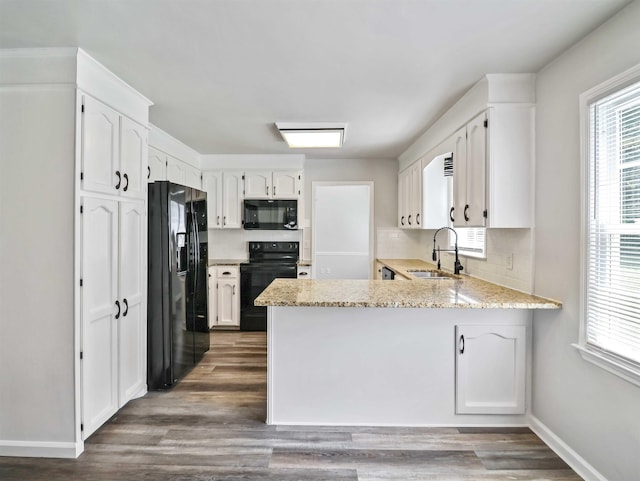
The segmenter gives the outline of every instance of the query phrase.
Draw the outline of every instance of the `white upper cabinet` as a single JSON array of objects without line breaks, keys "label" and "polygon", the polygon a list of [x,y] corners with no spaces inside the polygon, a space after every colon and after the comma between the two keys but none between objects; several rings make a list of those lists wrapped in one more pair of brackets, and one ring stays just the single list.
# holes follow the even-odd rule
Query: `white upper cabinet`
[{"label": "white upper cabinet", "polygon": [[421,160],[417,160],[410,167],[399,173],[398,180],[398,227],[403,228],[415,229],[422,228],[422,173]]},{"label": "white upper cabinet", "polygon": [[140,198],[144,198],[146,194],[147,177],[148,173],[147,164],[148,133],[147,129],[125,117],[120,117],[120,167],[123,179],[122,195],[129,197]]},{"label": "white upper cabinet", "polygon": [[296,199],[300,196],[301,172],[295,171],[246,171],[244,181],[244,197],[252,199]]},{"label": "white upper cabinet", "polygon": [[453,204],[450,213],[453,225],[459,227],[523,228],[531,226],[532,218],[531,207],[533,106],[502,105],[491,108],[477,116],[452,136],[454,173]]},{"label": "white upper cabinet", "polygon": [[202,171],[188,163],[181,160],[152,147],[149,147],[149,157],[148,182],[161,181],[169,181],[173,183],[195,188],[203,191],[202,180]]},{"label": "white upper cabinet", "polygon": [[147,174],[147,178],[148,182],[160,181],[167,180],[167,156],[162,152],[153,148],[154,147],[149,147],[149,166]]},{"label": "white upper cabinet", "polygon": [[243,172],[239,171],[204,171],[202,181],[203,189],[207,194],[208,229],[237,228],[242,228],[242,215],[241,215],[243,196]]},{"label": "white upper cabinet", "polygon": [[82,190],[99,193],[112,194],[135,198],[144,198],[146,194],[146,184],[148,136],[147,128],[125,117],[98,101],[87,95],[83,95],[81,108],[82,180]]},{"label": "white upper cabinet", "polygon": [[119,114],[113,110],[89,96],[82,96],[81,124],[82,172],[82,190],[112,194],[121,186],[122,178],[119,170],[118,147]]},{"label": "white upper cabinet", "polygon": [[242,178],[243,174],[241,171],[224,171],[222,178],[223,182],[222,205],[222,228],[242,228],[242,205],[243,197],[242,190],[243,182]]},{"label": "white upper cabinet", "polygon": [[486,156],[487,136],[486,131],[487,127],[486,114],[482,113],[473,119],[464,127],[454,134],[453,166],[454,188],[454,202],[450,212],[451,219],[455,227],[481,227],[485,226],[486,197],[485,193],[486,183]]},{"label": "white upper cabinet", "polygon": [[202,191],[202,174],[200,170],[190,165],[186,164],[185,171],[185,185]]},{"label": "white upper cabinet", "polygon": [[208,225],[208,229],[222,228],[223,215],[222,211],[223,201],[222,176],[223,176],[222,171],[207,171],[203,173],[202,184],[202,188],[207,194],[207,203]]},{"label": "white upper cabinet", "polygon": [[167,180],[173,183],[182,185],[186,185],[186,176],[187,164],[171,156],[167,156]]},{"label": "white upper cabinet", "polygon": [[272,197],[275,199],[297,199],[301,194],[301,180],[302,174],[298,171],[274,171],[272,174]]},{"label": "white upper cabinet", "polygon": [[[535,74],[489,74],[479,81],[408,150],[413,156],[420,151],[411,151],[417,145],[434,145],[423,157],[423,167],[427,167],[434,158],[451,153],[453,158],[453,180],[451,188],[429,169],[429,184],[446,185],[442,190],[447,197],[447,214],[452,225],[456,227],[530,228],[533,221],[532,194],[535,97]],[[441,218],[441,201],[433,199],[436,193],[426,190],[427,186],[423,184],[423,216],[431,218]],[[446,139],[441,138],[441,132],[452,132]],[[405,191],[400,181],[399,190]],[[403,204],[400,191],[399,204]]]},{"label": "white upper cabinet", "polygon": [[267,199],[272,197],[272,172],[268,171],[245,171],[244,186],[244,194],[245,198],[262,199]]},{"label": "white upper cabinet", "polygon": [[407,219],[409,214],[410,206],[411,178],[411,169],[409,168],[399,173],[398,178],[398,228],[407,228],[409,227]]}]

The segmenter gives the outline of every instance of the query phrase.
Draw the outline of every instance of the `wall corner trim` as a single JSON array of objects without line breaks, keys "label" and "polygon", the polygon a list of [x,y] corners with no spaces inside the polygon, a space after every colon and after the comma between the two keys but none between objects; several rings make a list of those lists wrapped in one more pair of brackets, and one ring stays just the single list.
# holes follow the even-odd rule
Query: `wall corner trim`
[{"label": "wall corner trim", "polygon": [[586,481],[608,481],[607,478],[600,473],[590,464],[576,452],[549,428],[533,415],[530,418],[530,427],[535,434],[544,442],[578,474]]},{"label": "wall corner trim", "polygon": [[60,458],[66,458],[75,459],[84,451],[84,445],[83,441],[73,442],[54,442],[32,441],[12,441],[0,439],[0,456],[25,457]]}]

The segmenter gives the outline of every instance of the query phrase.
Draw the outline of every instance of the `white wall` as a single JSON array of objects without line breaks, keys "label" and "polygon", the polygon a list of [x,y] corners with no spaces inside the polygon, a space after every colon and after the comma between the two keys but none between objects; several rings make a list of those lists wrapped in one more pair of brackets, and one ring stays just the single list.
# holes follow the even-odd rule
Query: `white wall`
[{"label": "white wall", "polygon": [[73,452],[75,439],[74,322],[74,255],[75,89],[73,84],[61,86],[0,87],[0,404],[0,452],[7,454],[19,451],[20,445],[60,448]]},{"label": "white wall", "polygon": [[640,388],[624,381],[584,361],[570,344],[578,341],[579,320],[580,169],[579,94],[640,62],[640,2],[636,1],[543,69],[537,76],[537,104],[536,139],[537,161],[536,174],[535,293],[563,301],[563,310],[550,312],[537,311],[534,315],[533,364],[533,415],[543,424],[610,481],[637,480],[640,475]]}]

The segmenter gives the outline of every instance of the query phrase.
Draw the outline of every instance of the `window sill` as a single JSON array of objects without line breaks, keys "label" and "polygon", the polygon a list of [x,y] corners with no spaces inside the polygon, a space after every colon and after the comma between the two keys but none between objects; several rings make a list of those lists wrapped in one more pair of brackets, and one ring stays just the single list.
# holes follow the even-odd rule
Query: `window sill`
[{"label": "window sill", "polygon": [[637,366],[619,359],[615,359],[603,353],[578,344],[572,344],[572,346],[578,350],[583,359],[625,380],[630,383],[640,387],[640,371]]}]

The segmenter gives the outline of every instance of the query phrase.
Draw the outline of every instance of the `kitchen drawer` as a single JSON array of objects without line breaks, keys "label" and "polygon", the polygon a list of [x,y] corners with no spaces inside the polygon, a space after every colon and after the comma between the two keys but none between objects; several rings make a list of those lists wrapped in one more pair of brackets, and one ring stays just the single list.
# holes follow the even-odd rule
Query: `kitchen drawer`
[{"label": "kitchen drawer", "polygon": [[216,266],[215,269],[216,277],[217,279],[228,278],[239,278],[239,267],[235,266]]},{"label": "kitchen drawer", "polygon": [[311,279],[311,266],[298,266],[297,269],[297,278],[300,279]]}]

